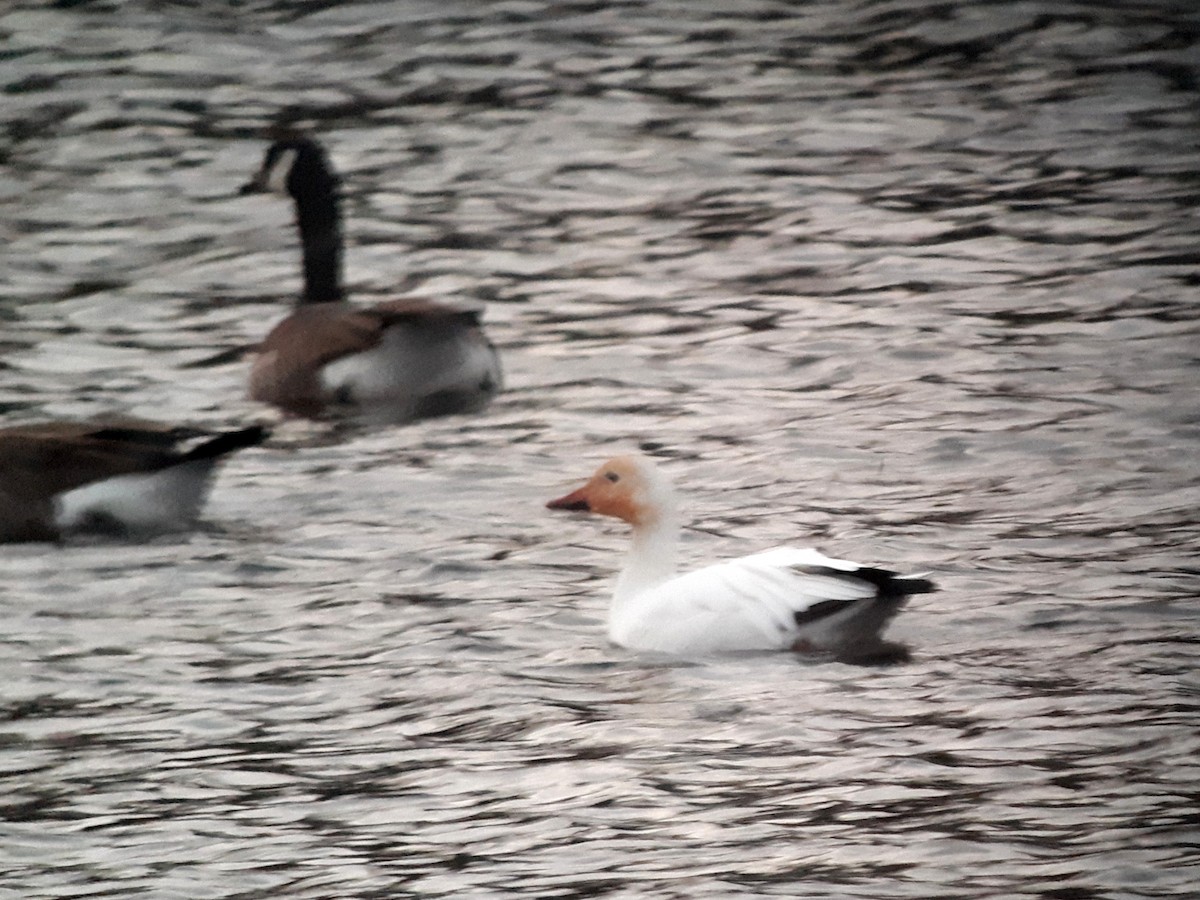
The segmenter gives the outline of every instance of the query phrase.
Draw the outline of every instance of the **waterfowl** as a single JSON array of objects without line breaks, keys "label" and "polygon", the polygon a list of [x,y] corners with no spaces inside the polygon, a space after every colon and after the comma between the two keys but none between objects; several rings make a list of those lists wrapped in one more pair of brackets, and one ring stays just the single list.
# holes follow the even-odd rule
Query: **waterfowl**
[{"label": "waterfowl", "polygon": [[273,192],[292,197],[302,249],[304,287],[294,312],[276,325],[258,347],[249,380],[249,397],[275,406],[290,414],[311,418],[334,410],[377,421],[400,422],[437,415],[477,411],[485,406],[502,386],[498,353],[481,329],[479,309],[422,299],[400,299],[368,306],[351,306],[346,302],[342,282],[343,241],[337,179],[322,146],[308,136],[288,135],[269,145],[258,173],[241,190],[242,194]]},{"label": "waterfowl", "polygon": [[683,575],[674,573],[678,528],[678,505],[673,487],[647,457],[625,455],[605,462],[584,486],[547,504],[550,509],[581,511],[620,518],[633,527],[632,548],[618,578],[609,612],[609,635],[613,642],[631,649],[690,656],[739,651],[774,650],[822,651],[848,658],[867,658],[893,649],[882,641],[879,633],[910,595],[936,590],[931,581],[826,556],[813,549],[779,548],[710,565]]},{"label": "waterfowl", "polygon": [[106,423],[47,422],[0,428],[0,542],[55,540],[70,532],[145,533],[175,530],[191,525],[201,511],[215,467],[231,452],[261,443],[268,435],[260,425],[221,433],[135,421]]}]

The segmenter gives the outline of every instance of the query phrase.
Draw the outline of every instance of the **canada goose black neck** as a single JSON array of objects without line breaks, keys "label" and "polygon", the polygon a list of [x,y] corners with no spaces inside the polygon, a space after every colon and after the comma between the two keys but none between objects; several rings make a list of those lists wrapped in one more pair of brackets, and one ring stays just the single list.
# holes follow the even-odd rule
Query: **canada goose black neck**
[{"label": "canada goose black neck", "polygon": [[297,224],[302,244],[304,285],[300,303],[336,302],[344,299],[342,287],[342,239],[337,177],[332,170],[321,147],[311,140],[302,139],[274,145],[271,149],[284,153],[291,150],[295,157],[287,175],[286,190],[295,202]]},{"label": "canada goose black neck", "polygon": [[480,411],[501,387],[502,374],[497,352],[480,327],[477,309],[410,296],[357,307],[344,302],[341,282],[342,241],[338,183],[323,150],[312,138],[291,134],[271,144],[260,169],[240,193],[281,193],[293,198],[303,249],[304,290],[297,308],[275,325],[258,345],[249,379],[249,397],[271,404],[290,415],[312,418],[343,412],[373,423],[400,423],[423,417]]}]

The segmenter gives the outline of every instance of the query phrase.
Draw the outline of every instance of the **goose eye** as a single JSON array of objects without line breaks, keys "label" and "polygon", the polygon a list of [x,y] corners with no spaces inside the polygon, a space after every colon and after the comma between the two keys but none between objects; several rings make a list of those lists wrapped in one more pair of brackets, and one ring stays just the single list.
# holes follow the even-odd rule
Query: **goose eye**
[{"label": "goose eye", "polygon": [[604,476],[609,482],[615,483],[620,480],[620,476],[617,472],[611,471],[607,471]]}]

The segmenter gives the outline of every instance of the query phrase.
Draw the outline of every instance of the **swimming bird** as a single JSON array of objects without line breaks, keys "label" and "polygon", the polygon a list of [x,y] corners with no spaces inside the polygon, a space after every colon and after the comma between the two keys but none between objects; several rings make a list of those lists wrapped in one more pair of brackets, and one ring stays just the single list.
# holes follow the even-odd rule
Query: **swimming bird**
[{"label": "swimming bird", "polygon": [[249,381],[249,397],[275,406],[290,414],[310,418],[334,410],[374,421],[398,423],[431,416],[478,411],[488,404],[503,383],[498,354],[482,330],[478,308],[424,299],[398,299],[365,307],[347,304],[342,283],[343,240],[337,178],[321,145],[310,137],[290,133],[269,145],[258,173],[241,190],[242,194],[272,192],[290,196],[295,205],[296,221],[302,247],[304,286],[295,311],[275,326],[258,346]]},{"label": "swimming bird", "polygon": [[620,518],[633,527],[632,547],[616,583],[609,614],[609,638],[629,649],[692,656],[738,651],[773,650],[824,651],[846,658],[870,658],[897,649],[880,640],[881,630],[911,594],[935,591],[934,583],[922,577],[903,577],[891,571],[825,556],[816,550],[783,547],[714,564],[677,576],[675,562],[679,526],[677,497],[670,483],[647,457],[622,455],[603,463],[584,486],[547,504],[550,509],[581,511]]},{"label": "swimming bird", "polygon": [[213,472],[222,459],[234,451],[261,443],[268,435],[260,425],[221,433],[128,420],[116,422],[43,422],[0,428],[0,542],[53,541],[70,532],[149,533],[182,529],[193,523],[204,503]]}]

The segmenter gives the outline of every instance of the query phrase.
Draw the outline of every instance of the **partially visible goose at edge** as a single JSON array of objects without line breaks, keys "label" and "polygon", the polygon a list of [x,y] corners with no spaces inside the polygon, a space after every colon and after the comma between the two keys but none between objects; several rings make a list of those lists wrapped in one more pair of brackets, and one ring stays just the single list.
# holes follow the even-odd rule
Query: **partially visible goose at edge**
[{"label": "partially visible goose at edge", "polygon": [[274,327],[258,347],[250,378],[249,397],[275,406],[290,414],[309,418],[336,411],[379,422],[398,423],[431,416],[478,411],[487,405],[501,386],[502,376],[497,352],[481,329],[478,309],[422,299],[400,299],[357,308],[346,303],[342,282],[343,241],[337,179],[321,146],[312,138],[289,134],[269,145],[259,172],[241,190],[242,194],[277,192],[293,198],[303,255],[304,288],[294,312]]},{"label": "partially visible goose at edge", "polygon": [[822,651],[853,660],[894,660],[906,656],[905,648],[882,641],[879,633],[910,595],[936,590],[931,581],[826,556],[813,549],[779,548],[711,565],[683,575],[674,573],[678,525],[677,501],[671,485],[648,458],[625,455],[605,462],[584,486],[547,504],[552,509],[581,511],[616,517],[633,526],[632,548],[617,581],[609,615],[609,638],[630,649],[696,657],[724,652],[767,650]]},{"label": "partially visible goose at edge", "polygon": [[203,506],[215,467],[230,453],[262,443],[268,433],[260,426],[219,433],[131,420],[108,423],[45,422],[0,428],[0,542],[49,541],[73,532],[97,532],[111,534],[146,534],[183,529],[193,524]]}]

